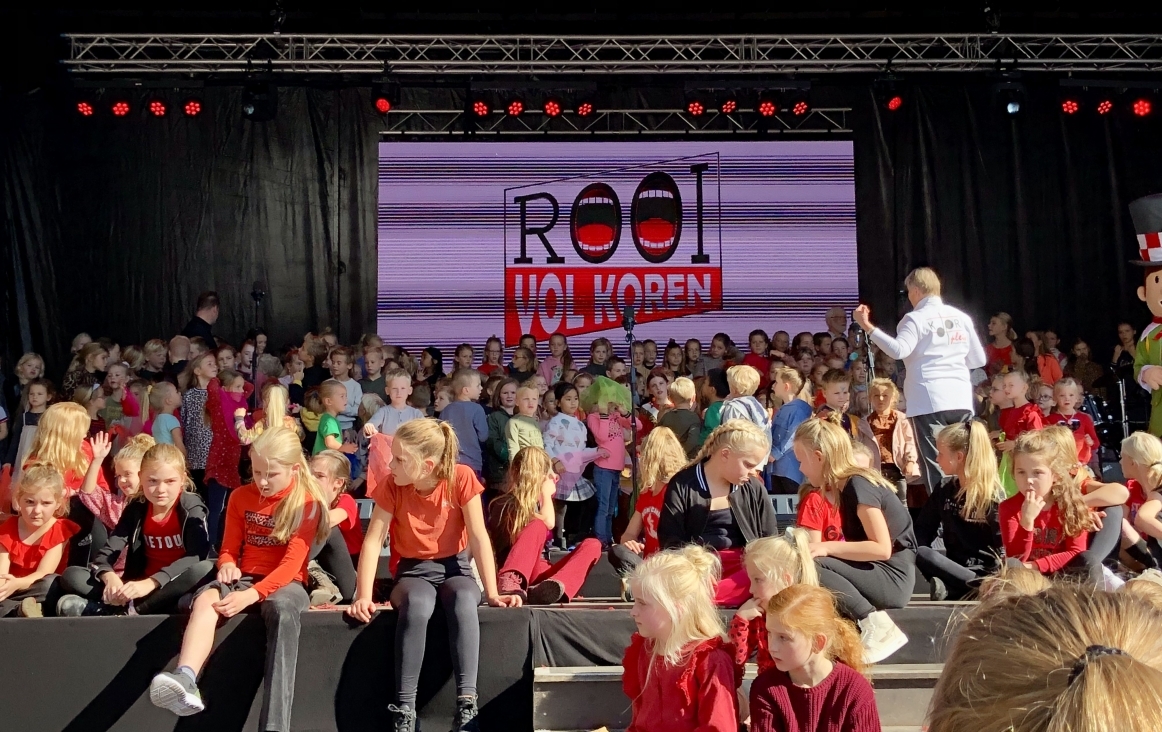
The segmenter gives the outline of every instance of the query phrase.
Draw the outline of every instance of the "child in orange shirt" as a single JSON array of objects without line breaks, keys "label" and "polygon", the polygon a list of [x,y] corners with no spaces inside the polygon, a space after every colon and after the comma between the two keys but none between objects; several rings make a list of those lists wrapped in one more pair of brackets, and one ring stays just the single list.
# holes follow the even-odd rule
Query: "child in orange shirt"
[{"label": "child in orange shirt", "polygon": [[212,650],[218,618],[229,618],[258,604],[267,628],[267,667],[259,729],[286,731],[290,729],[301,614],[310,604],[304,585],[311,543],[325,540],[330,530],[322,490],[312,475],[295,432],[279,426],[265,431],[251,446],[253,483],[233,490],[228,501],[222,547],[219,557],[217,578],[197,592],[175,671],[157,674],[150,685],[151,703],[185,717],[205,709],[195,681]]},{"label": "child in orange shirt", "polygon": [[41,617],[41,607],[68,561],[68,540],[80,531],[76,524],[58,517],[67,512],[66,490],[60,473],[49,465],[35,464],[24,470],[19,481],[13,488],[12,497],[18,513],[0,525],[0,617],[5,617],[18,612],[23,617]]},{"label": "child in orange shirt", "polygon": [[447,618],[457,690],[457,709],[452,732],[470,729],[478,712],[476,686],[479,658],[479,591],[469,560],[474,557],[489,605],[500,607],[520,607],[520,595],[500,595],[497,588],[497,571],[480,498],[483,488],[471,467],[458,463],[459,444],[451,424],[427,418],[407,422],[398,428],[391,444],[391,474],[375,491],[376,506],[367,529],[359,561],[356,596],[346,613],[362,622],[369,622],[375,610],[372,593],[379,556],[390,527],[393,552],[402,556],[395,572],[396,583],[390,599],[398,614],[394,651],[397,703],[388,707],[396,715],[395,732],[414,732],[416,724],[416,697],[426,641],[427,626],[438,600],[443,607]]}]

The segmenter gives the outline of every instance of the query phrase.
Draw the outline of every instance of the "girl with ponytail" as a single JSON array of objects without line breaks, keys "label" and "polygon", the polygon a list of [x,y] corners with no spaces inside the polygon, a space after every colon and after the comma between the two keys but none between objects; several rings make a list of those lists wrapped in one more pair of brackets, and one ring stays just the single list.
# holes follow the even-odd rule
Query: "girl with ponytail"
[{"label": "girl with ponytail", "polygon": [[1125,505],[1123,532],[1123,548],[1128,555],[1147,567],[1158,567],[1162,560],[1162,549],[1158,546],[1162,538],[1162,522],[1159,515],[1162,510],[1162,441],[1147,432],[1135,432],[1122,442],[1120,464],[1131,496]]},{"label": "girl with ponytail", "polygon": [[836,732],[878,732],[881,727],[872,687],[864,675],[864,650],[855,627],[838,613],[831,593],[820,587],[801,584],[787,588],[773,597],[766,606],[766,621],[773,667],[761,672],[750,688],[750,732],[769,732],[804,729],[832,730]]},{"label": "girl with ponytail", "polygon": [[636,568],[628,580],[635,599],[631,614],[637,628],[623,657],[623,689],[632,704],[632,719],[626,732],[738,732],[738,721],[732,663],[720,618],[714,606],[714,587],[721,571],[717,556],[700,547],[689,546],[655,553]]},{"label": "girl with ponytail", "polygon": [[301,614],[310,605],[305,586],[311,544],[326,541],[330,528],[325,500],[321,488],[311,472],[296,433],[278,426],[264,432],[251,446],[253,483],[235,489],[229,497],[216,579],[197,591],[175,671],[158,674],[150,684],[151,703],[185,717],[205,709],[196,681],[210,654],[218,621],[258,606],[267,628],[267,658],[259,730],[290,730]]},{"label": "girl with ponytail", "polygon": [[714,430],[689,465],[670,479],[663,503],[657,531],[660,548],[667,549],[694,543],[715,551],[722,566],[721,580],[717,585],[715,593],[716,602],[723,607],[738,607],[751,597],[748,578],[743,562],[743,547],[759,538],[777,535],[778,531],[774,510],[760,475],[770,455],[770,432],[745,419],[730,419]]},{"label": "girl with ponytail", "polygon": [[[997,463],[987,429],[982,422],[971,420],[946,426],[937,436],[937,462],[946,478],[936,487],[916,519],[915,530],[918,544],[916,566],[930,581],[932,600],[961,600],[970,593],[970,582],[998,571],[1001,548],[997,508],[1004,495],[998,476]],[[931,548],[942,526],[946,553]]]},{"label": "girl with ponytail", "polygon": [[498,593],[495,561],[480,497],[484,489],[472,468],[457,464],[459,442],[450,424],[427,418],[405,422],[397,430],[391,444],[391,473],[375,491],[375,506],[360,555],[355,598],[346,613],[362,622],[369,622],[375,610],[372,595],[379,555],[390,530],[393,552],[401,557],[395,571],[395,585],[389,601],[398,612],[394,648],[397,703],[388,707],[396,715],[395,732],[414,732],[416,721],[416,698],[420,671],[423,662],[428,622],[439,600],[447,619],[457,691],[457,709],[452,732],[472,727],[477,711],[476,683],[479,664],[479,620],[477,610],[481,596],[469,562],[474,557],[489,605],[500,607],[520,607],[521,596]]}]

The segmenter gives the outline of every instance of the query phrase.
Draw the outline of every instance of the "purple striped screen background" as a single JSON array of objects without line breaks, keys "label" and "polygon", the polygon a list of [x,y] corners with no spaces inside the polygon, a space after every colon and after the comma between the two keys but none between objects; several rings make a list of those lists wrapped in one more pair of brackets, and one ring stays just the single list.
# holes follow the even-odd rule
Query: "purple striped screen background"
[{"label": "purple striped screen background", "polygon": [[[591,279],[589,274],[659,271],[662,283],[668,267],[688,266],[697,250],[696,223],[697,185],[690,163],[705,163],[702,184],[703,247],[712,268],[721,270],[721,309],[639,324],[635,335],[660,342],[700,338],[706,346],[714,332],[725,331],[746,351],[747,333],[756,328],[791,332],[825,330],[824,313],[832,305],[855,306],[858,294],[853,149],[851,141],[697,141],[381,142],[379,150],[378,254],[378,332],[387,342],[415,349],[433,345],[444,349],[449,362],[453,346],[466,341],[480,350],[489,335],[505,338],[506,266],[511,271],[507,297],[511,314],[514,310],[513,272],[540,272],[533,285],[556,273]],[[643,177],[656,170],[669,174],[680,192],[682,223],[680,239],[670,260],[660,265],[644,262],[632,239],[631,206]],[[620,243],[610,260],[595,265],[581,260],[570,237],[570,214],[579,191],[596,182],[613,188],[622,208]],[[532,265],[517,264],[521,235],[518,196],[546,192],[558,201],[558,223],[544,235],[564,263],[547,264],[548,254],[536,235],[526,235],[526,253]],[[624,332],[597,319],[583,332],[570,336],[573,354],[582,366],[589,341],[602,335],[621,345]],[[526,278],[520,304],[572,322],[559,311],[593,310],[593,303],[557,303],[558,293],[548,294],[543,302],[529,302]],[[551,204],[542,197],[526,202],[526,229],[540,228],[551,222]],[[509,319],[510,337],[517,322],[526,327],[528,318]],[[628,299],[637,297],[632,288],[623,292]]]}]

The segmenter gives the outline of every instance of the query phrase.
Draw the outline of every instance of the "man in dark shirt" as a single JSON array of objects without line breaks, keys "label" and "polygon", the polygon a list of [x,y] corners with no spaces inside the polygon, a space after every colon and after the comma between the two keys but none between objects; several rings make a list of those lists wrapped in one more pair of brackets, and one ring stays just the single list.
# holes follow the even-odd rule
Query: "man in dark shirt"
[{"label": "man in dark shirt", "polygon": [[215,291],[206,291],[199,295],[196,306],[196,314],[183,329],[181,334],[189,338],[202,337],[212,348],[216,346],[216,341],[212,333],[212,326],[219,317],[219,297]]}]

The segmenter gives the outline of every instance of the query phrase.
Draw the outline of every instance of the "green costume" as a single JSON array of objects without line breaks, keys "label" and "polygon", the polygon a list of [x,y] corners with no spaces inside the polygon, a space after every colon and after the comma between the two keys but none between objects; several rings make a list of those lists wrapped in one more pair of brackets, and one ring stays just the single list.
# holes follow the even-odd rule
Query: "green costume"
[{"label": "green costume", "polygon": [[[1144,366],[1162,366],[1162,324],[1152,323],[1144,331],[1138,343],[1135,354],[1134,371],[1135,379],[1140,379],[1140,375]],[[1148,431],[1155,436],[1162,437],[1162,389],[1151,392],[1151,410]]]}]

